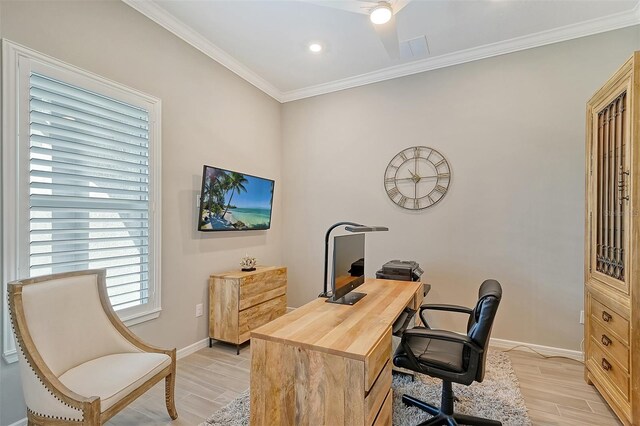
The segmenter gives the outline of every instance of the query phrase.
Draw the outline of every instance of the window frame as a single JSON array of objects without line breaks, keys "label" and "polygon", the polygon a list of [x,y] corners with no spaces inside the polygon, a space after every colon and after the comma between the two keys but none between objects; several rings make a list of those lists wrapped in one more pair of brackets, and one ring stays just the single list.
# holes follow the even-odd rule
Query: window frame
[{"label": "window frame", "polygon": [[29,276],[29,169],[29,75],[33,71],[132,105],[147,109],[149,115],[149,303],[116,311],[121,320],[128,326],[158,318],[161,310],[161,100],[157,98],[68,64],[7,40],[3,38],[2,43],[2,170],[2,242],[3,316],[2,320],[3,338],[2,354],[7,362],[17,362],[17,352],[11,329],[7,303],[7,283],[17,279]]}]

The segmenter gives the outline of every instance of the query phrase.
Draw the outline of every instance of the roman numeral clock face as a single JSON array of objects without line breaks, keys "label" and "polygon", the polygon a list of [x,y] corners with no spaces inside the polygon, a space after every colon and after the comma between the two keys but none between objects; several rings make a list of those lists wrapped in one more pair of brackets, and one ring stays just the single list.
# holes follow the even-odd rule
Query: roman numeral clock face
[{"label": "roman numeral clock face", "polygon": [[394,203],[403,208],[411,210],[422,210],[434,205],[444,198],[451,182],[451,170],[449,164],[443,155],[433,148],[418,146],[405,149],[396,155],[389,163],[385,172],[384,185],[388,196]]}]

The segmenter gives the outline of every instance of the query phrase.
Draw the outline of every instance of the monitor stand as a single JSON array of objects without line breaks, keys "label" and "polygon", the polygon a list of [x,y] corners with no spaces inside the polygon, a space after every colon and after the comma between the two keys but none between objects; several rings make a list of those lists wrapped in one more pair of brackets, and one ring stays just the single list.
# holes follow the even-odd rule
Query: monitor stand
[{"label": "monitor stand", "polygon": [[336,299],[332,297],[326,300],[327,303],[331,303],[349,305],[353,305],[367,295],[365,293],[351,292],[340,298]]}]

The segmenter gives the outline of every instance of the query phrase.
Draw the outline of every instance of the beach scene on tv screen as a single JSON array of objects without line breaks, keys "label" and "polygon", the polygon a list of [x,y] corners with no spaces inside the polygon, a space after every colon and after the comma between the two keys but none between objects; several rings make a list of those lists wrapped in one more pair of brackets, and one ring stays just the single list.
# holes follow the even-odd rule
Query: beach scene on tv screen
[{"label": "beach scene on tv screen", "polygon": [[200,214],[200,229],[217,231],[234,230],[264,230],[270,228],[271,206],[274,185],[272,181],[230,171],[214,168],[206,168],[204,180]]}]

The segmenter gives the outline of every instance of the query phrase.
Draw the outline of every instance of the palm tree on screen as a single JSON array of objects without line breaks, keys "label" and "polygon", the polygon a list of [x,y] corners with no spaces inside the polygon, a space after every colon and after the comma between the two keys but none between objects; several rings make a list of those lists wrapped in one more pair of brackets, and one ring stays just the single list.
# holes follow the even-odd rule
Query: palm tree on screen
[{"label": "palm tree on screen", "polygon": [[231,206],[231,202],[235,193],[239,193],[248,191],[244,185],[248,182],[244,175],[240,173],[234,172],[230,172],[226,177],[226,186],[227,190],[231,190],[231,194],[229,200],[225,209],[221,216],[223,219]]},{"label": "palm tree on screen", "polygon": [[208,211],[208,215],[210,223],[213,219],[213,216],[219,217],[224,208],[224,195],[226,191],[224,184],[226,181],[226,174],[222,173],[216,173],[214,172],[205,183],[205,194],[207,194],[205,207]]}]

